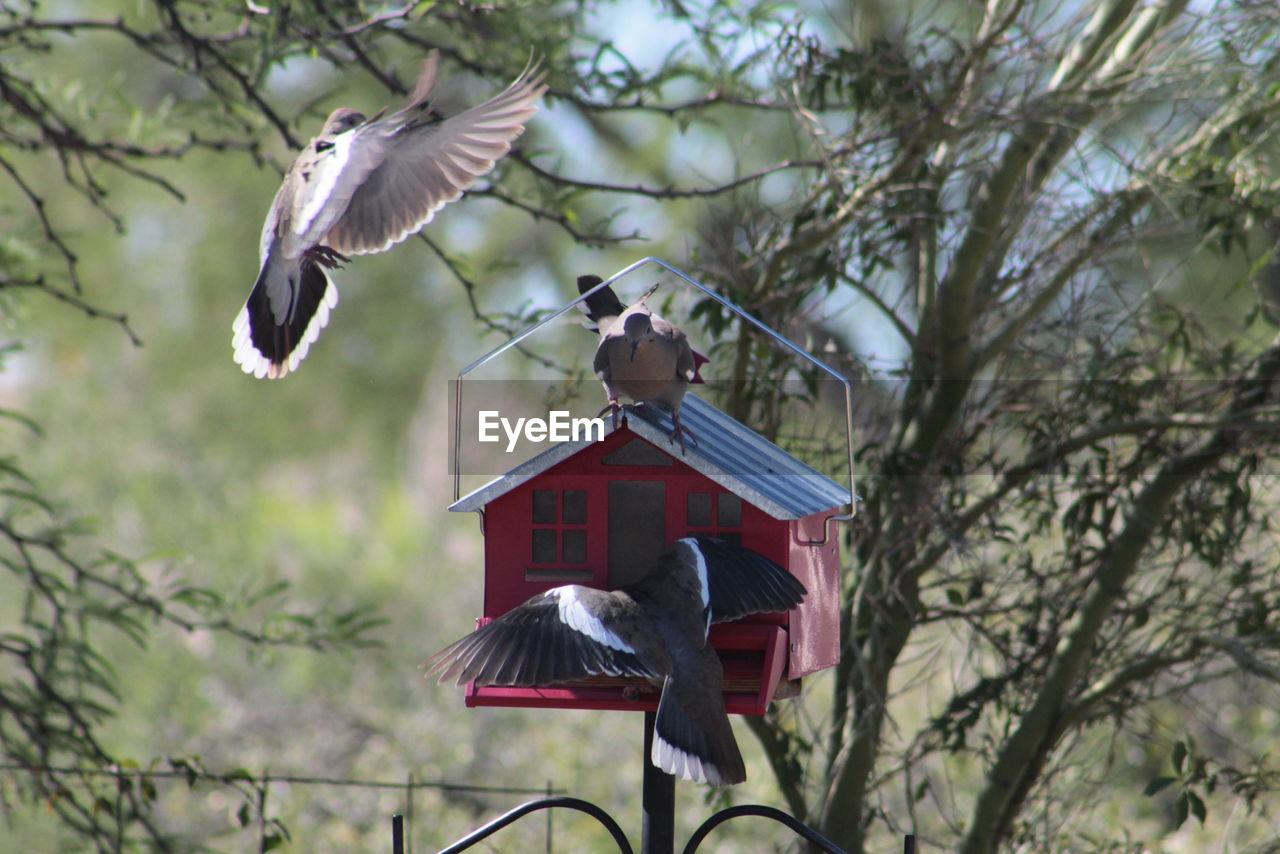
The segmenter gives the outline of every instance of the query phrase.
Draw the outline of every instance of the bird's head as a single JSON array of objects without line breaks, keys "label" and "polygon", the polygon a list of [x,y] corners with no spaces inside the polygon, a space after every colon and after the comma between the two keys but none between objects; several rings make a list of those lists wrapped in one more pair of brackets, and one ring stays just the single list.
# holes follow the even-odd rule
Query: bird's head
[{"label": "bird's head", "polygon": [[652,328],[650,315],[642,311],[638,311],[630,314],[625,318],[623,330],[630,347],[630,359],[634,360],[636,350],[641,340],[651,332]]},{"label": "bird's head", "polygon": [[366,115],[354,109],[344,107],[336,109],[326,120],[323,131],[324,136],[335,136],[357,127],[366,121]]}]

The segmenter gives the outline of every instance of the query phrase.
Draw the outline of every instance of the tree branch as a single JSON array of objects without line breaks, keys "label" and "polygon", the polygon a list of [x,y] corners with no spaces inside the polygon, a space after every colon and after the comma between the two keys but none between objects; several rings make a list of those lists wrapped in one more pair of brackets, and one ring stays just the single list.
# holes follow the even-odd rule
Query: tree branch
[{"label": "tree branch", "polygon": [[[1138,569],[1143,554],[1179,492],[1238,446],[1240,433],[1234,430],[1219,430],[1195,448],[1168,461],[1140,493],[1126,515],[1124,526],[1109,544],[1064,644],[1053,658],[1031,704],[1001,748],[976,803],[960,854],[994,854],[1017,810],[1063,732],[1068,720],[1069,699],[1078,692],[1077,683],[1093,652],[1100,630],[1126,591],[1129,580]],[[1280,347],[1264,354],[1253,377],[1237,393],[1230,408],[1233,415],[1245,412],[1273,398],[1272,387],[1280,373]]]}]

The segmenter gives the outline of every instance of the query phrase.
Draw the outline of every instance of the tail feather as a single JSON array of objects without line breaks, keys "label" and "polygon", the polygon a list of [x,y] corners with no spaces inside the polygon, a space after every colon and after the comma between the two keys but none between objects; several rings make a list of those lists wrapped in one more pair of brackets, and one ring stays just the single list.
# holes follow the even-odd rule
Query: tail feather
[{"label": "tail feather", "polygon": [[745,765],[732,731],[719,686],[686,685],[669,676],[664,686],[655,720],[651,762],[664,771],[684,778],[717,786],[733,785],[746,780]]},{"label": "tail feather", "polygon": [[[603,320],[617,317],[625,311],[626,307],[610,287],[605,287],[586,299],[582,305],[589,320],[598,326]],[[600,277],[593,275],[578,276],[577,283],[580,296],[603,281]]]},{"label": "tail feather", "polygon": [[234,358],[244,371],[257,377],[280,378],[295,370],[328,321],[330,311],[337,303],[337,291],[320,264],[304,257],[294,279],[290,274],[283,284],[271,280],[271,274],[280,275],[269,263],[264,266],[246,303],[233,325]]}]

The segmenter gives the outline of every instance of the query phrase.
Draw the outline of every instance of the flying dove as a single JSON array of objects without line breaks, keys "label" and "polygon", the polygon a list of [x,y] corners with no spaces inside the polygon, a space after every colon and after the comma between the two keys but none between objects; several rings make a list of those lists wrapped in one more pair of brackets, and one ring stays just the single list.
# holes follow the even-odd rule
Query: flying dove
[{"label": "flying dove", "polygon": [[572,584],[553,588],[532,598],[434,655],[424,664],[428,675],[438,673],[441,682],[454,678],[459,685],[474,679],[478,685],[535,686],[580,680],[592,675],[639,676],[661,685],[650,761],[669,774],[722,787],[746,780],[745,768],[723,700],[723,669],[717,653],[708,643],[709,624],[761,612],[786,611],[798,605],[807,592],[802,583],[779,565],[750,549],[717,539],[698,537],[678,540],[659,557],[656,570],[636,583],[611,592]]},{"label": "flying dove", "polygon": [[[680,423],[679,412],[687,387],[697,374],[697,361],[684,333],[680,329],[652,312],[645,303],[652,290],[631,306],[625,308],[612,290],[605,288],[585,300],[588,317],[596,323],[601,337],[593,363],[593,370],[603,382],[608,396],[608,405],[599,413],[612,412],[616,423],[620,395],[637,402],[660,405],[671,413],[673,425],[672,438],[678,440],[683,451],[685,434],[693,435]],[[597,276],[585,275],[578,278],[579,294],[585,293],[603,281]]]},{"label": "flying dove", "polygon": [[260,243],[260,272],[247,302],[233,324],[234,357],[245,373],[279,379],[297,368],[337,302],[337,291],[325,272],[349,260],[348,255],[382,252],[422,228],[443,205],[455,200],[507,152],[537,108],[536,103],[546,90],[542,75],[528,68],[506,90],[480,105],[446,119],[432,109],[428,99],[437,77],[438,57],[434,50],[426,59],[413,91],[402,108],[384,117],[381,111],[371,118],[351,108],[338,108],[327,118],[320,134],[308,143],[288,171],[267,215]]}]

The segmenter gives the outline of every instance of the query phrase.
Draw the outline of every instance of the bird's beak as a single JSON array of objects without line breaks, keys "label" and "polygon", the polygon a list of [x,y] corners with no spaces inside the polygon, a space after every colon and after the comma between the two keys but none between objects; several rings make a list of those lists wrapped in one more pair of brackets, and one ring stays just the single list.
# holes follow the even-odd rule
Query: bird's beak
[{"label": "bird's beak", "polygon": [[639,339],[635,339],[630,342],[630,361],[634,362],[634,358],[637,347],[638,347]]}]

